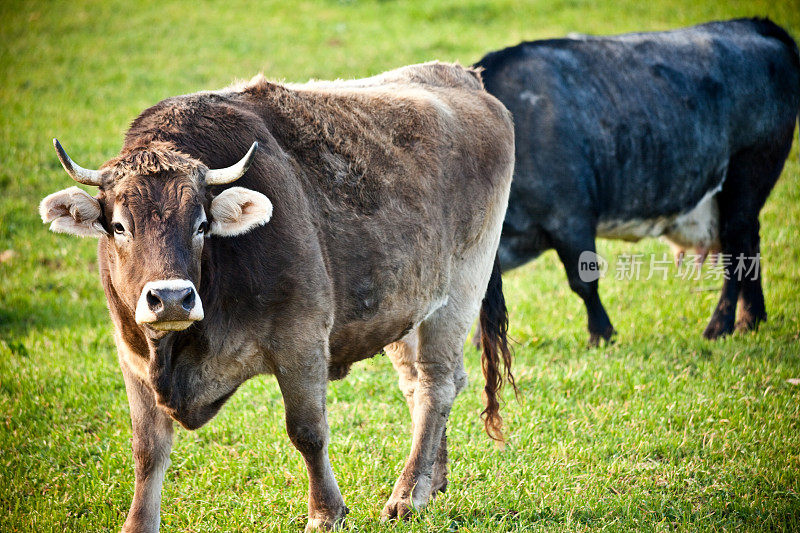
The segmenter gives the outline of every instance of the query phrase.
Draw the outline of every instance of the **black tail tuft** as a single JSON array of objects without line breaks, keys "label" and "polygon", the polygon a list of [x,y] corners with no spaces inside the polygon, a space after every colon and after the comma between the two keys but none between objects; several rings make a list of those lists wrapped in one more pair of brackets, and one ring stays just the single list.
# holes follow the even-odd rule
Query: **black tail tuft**
[{"label": "black tail tuft", "polygon": [[511,371],[512,359],[507,340],[508,320],[508,315],[502,288],[502,280],[499,260],[496,256],[486,293],[481,305],[479,324],[482,348],[482,366],[485,379],[484,395],[486,406],[481,414],[487,434],[494,440],[503,442],[502,425],[502,419],[499,413],[499,402],[497,395],[504,381],[508,381],[517,393],[515,381]]}]

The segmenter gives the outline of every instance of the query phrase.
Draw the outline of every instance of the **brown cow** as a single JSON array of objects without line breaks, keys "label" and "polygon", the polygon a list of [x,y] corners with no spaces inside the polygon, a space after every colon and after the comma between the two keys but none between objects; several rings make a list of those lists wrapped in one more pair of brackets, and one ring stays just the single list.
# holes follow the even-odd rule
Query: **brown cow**
[{"label": "brown cow", "polygon": [[99,237],[98,258],[131,411],[136,484],[124,531],[157,531],[159,524],[160,492],[171,446],[174,419],[189,430],[205,425],[244,381],[260,373],[274,373],[283,394],[288,435],[306,461],[310,484],[308,529],[334,526],[347,512],[327,455],[326,381],[345,376],[351,364],[385,349],[398,371],[414,422],[411,452],[381,516],[393,519],[421,506],[446,485],[446,422],[453,400],[466,383],[461,345],[480,307],[486,399],[485,424],[492,437],[501,438],[496,392],[504,378],[513,381],[505,335],[507,320],[496,254],[512,173],[514,148],[512,123],[506,108],[484,91],[478,72],[455,65],[433,63],[402,68],[366,80],[280,85],[258,78],[243,86],[167,99],[143,112],[129,129],[120,155],[93,171],[75,165],[55,141],[61,163],[76,181],[100,188],[96,198],[75,187],[48,196],[41,204],[41,215],[54,231]]}]

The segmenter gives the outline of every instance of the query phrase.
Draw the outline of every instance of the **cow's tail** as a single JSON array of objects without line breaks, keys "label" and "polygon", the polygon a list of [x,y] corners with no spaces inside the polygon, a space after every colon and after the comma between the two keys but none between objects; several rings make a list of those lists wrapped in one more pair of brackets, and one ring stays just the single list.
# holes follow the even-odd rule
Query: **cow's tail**
[{"label": "cow's tail", "polygon": [[493,268],[485,296],[482,302],[479,321],[480,335],[482,347],[482,367],[485,380],[484,393],[485,409],[481,414],[487,434],[493,439],[500,442],[504,441],[502,430],[502,419],[499,413],[499,402],[497,395],[504,381],[509,381],[516,394],[517,390],[511,368],[512,358],[507,339],[508,321],[508,315],[502,288],[501,270],[499,260],[496,255]]}]

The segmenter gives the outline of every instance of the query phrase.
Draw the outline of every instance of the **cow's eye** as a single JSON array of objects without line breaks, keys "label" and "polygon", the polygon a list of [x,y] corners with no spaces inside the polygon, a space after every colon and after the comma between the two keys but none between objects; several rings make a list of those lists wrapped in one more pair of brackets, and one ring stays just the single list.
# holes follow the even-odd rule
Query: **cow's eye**
[{"label": "cow's eye", "polygon": [[206,233],[208,230],[208,221],[204,221],[198,226],[197,230],[197,234],[201,235]]},{"label": "cow's eye", "polygon": [[113,229],[115,233],[121,235],[125,233],[125,229],[123,225],[121,223],[117,222],[112,224]]}]

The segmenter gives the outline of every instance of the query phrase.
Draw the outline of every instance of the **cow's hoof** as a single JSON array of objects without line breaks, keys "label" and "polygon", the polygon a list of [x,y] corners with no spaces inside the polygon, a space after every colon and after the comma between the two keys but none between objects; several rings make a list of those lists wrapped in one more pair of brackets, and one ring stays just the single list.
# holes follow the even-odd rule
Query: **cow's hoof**
[{"label": "cow's hoof", "polygon": [[120,533],[159,533],[160,518],[151,516],[149,520],[136,520],[135,516],[132,520],[130,516],[123,525]]},{"label": "cow's hoof", "polygon": [[345,517],[349,510],[345,505],[337,514],[335,517],[310,517],[306,525],[305,530],[306,533],[320,531],[329,531],[341,529],[344,523]]},{"label": "cow's hoof", "polygon": [[754,315],[742,313],[734,328],[736,332],[747,332],[757,330],[761,322],[766,322],[766,315]]},{"label": "cow's hoof", "polygon": [[[440,447],[439,454],[445,456],[438,458],[434,465],[431,486],[431,497],[435,497],[438,492],[445,493],[448,483],[447,475],[448,473],[448,469],[446,455],[446,450],[443,455]],[[442,444],[446,446],[446,442]]]},{"label": "cow's hoof", "polygon": [[590,332],[590,337],[587,345],[591,348],[597,347],[604,343],[607,345],[612,345],[615,341],[616,332],[613,327],[609,327],[606,331],[602,333]]},{"label": "cow's hoof", "polygon": [[432,497],[434,497],[439,493],[445,493],[447,488],[448,482],[446,476],[440,480],[434,479],[432,490]]},{"label": "cow's hoof", "polygon": [[712,320],[703,332],[703,337],[709,340],[714,340],[729,334],[733,333],[733,323],[727,324],[720,320]]},{"label": "cow's hoof", "polygon": [[410,501],[390,499],[385,505],[381,513],[380,518],[381,522],[386,522],[390,520],[409,518],[414,509]]}]

